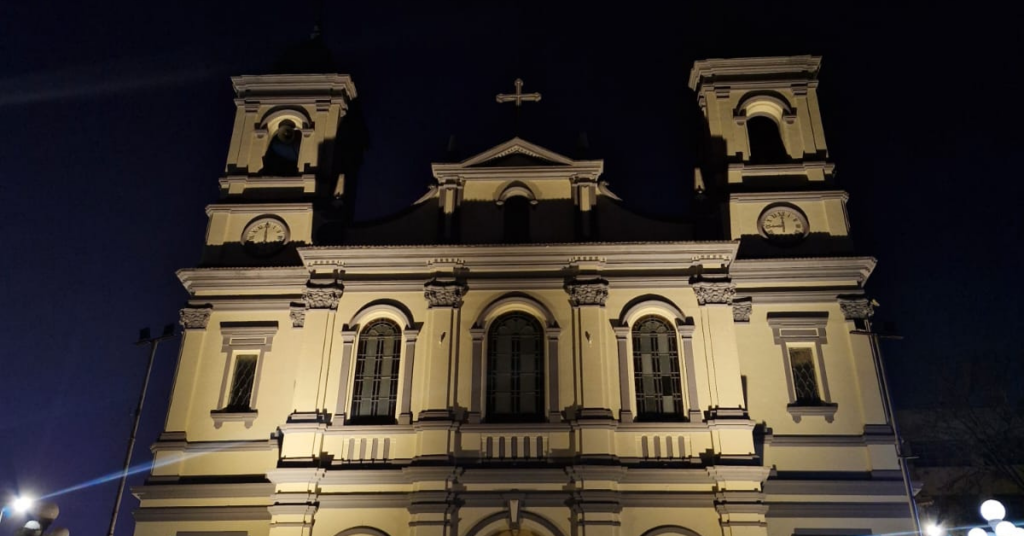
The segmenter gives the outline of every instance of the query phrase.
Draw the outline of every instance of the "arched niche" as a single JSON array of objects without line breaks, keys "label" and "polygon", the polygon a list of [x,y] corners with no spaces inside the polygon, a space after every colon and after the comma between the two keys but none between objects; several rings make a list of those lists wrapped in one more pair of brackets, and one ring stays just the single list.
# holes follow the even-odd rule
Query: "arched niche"
[{"label": "arched niche", "polygon": [[651,529],[643,533],[641,536],[668,536],[672,535],[679,536],[701,536],[700,534],[690,529],[684,527],[673,525],[663,525]]},{"label": "arched niche", "polygon": [[334,536],[390,536],[385,532],[372,527],[364,526],[350,528],[338,533]]},{"label": "arched niche", "polygon": [[509,512],[498,512],[478,521],[464,536],[495,536],[504,534],[514,529],[519,530],[521,535],[525,530],[540,536],[564,536],[563,532],[553,523],[544,517],[528,511],[524,510],[518,512],[518,519],[516,523],[512,522]]},{"label": "arched niche", "polygon": [[514,312],[523,312],[533,316],[540,322],[547,343],[545,352],[546,407],[547,421],[552,422],[561,422],[561,411],[559,407],[558,340],[560,329],[551,310],[544,304],[533,297],[523,293],[508,293],[496,299],[481,310],[470,330],[472,341],[472,374],[470,407],[468,419],[472,423],[479,423],[483,417],[481,409],[484,405],[485,387],[485,353],[484,342],[493,321],[507,313]]},{"label": "arched niche", "polygon": [[499,187],[498,191],[495,197],[496,203],[500,206],[504,204],[508,199],[515,197],[521,197],[526,198],[531,205],[535,205],[538,201],[536,196],[532,189],[525,183],[521,181],[512,181]]},{"label": "arched niche", "polygon": [[624,305],[617,320],[612,321],[617,342],[620,395],[620,422],[632,422],[634,418],[635,393],[633,362],[633,344],[632,329],[637,320],[649,315],[660,317],[675,325],[682,361],[685,385],[686,418],[691,422],[699,422],[702,416],[697,397],[697,380],[695,360],[692,341],[695,328],[692,318],[686,316],[671,300],[657,295],[645,295],[636,298]]},{"label": "arched niche", "polygon": [[416,327],[414,319],[410,310],[403,304],[394,300],[378,300],[369,303],[362,307],[352,318],[347,325],[345,329],[356,331],[361,324],[370,319],[378,317],[386,317],[393,320],[401,326],[405,331]]}]

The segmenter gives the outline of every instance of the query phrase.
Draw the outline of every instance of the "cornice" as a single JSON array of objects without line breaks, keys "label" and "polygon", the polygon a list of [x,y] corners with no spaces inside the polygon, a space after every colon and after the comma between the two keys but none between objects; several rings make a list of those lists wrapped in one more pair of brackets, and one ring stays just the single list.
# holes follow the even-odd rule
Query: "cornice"
[{"label": "cornice", "polygon": [[193,521],[225,521],[270,520],[271,516],[266,506],[229,506],[225,507],[183,507],[141,508],[134,511],[135,522],[170,522]]},{"label": "cornice", "polygon": [[563,271],[580,258],[601,257],[604,270],[610,272],[628,270],[682,270],[699,266],[713,270],[726,268],[733,260],[739,247],[738,241],[719,241],[715,242],[660,242],[555,244],[519,246],[497,245],[370,246],[358,247],[306,247],[297,249],[308,270],[327,269],[342,269],[347,277],[354,275],[411,275],[428,274],[430,265],[437,259],[456,257],[462,267],[470,272],[489,273],[513,272],[526,274]]},{"label": "cornice", "polygon": [[234,195],[231,191],[233,186],[240,193],[250,189],[302,189],[304,193],[313,193],[315,189],[315,174],[305,174],[298,176],[283,176],[251,177],[247,175],[232,175],[218,179],[220,188]]},{"label": "cornice", "polygon": [[269,501],[275,490],[275,485],[269,482],[261,483],[251,483],[174,484],[146,485],[134,487],[130,490],[134,496],[141,501],[154,500],[183,499],[200,499],[211,498],[224,499],[247,498],[265,498]]},{"label": "cornice", "polygon": [[[745,79],[784,75],[791,79],[811,81],[815,79],[820,68],[821,57],[809,55],[792,56],[761,57],[745,58],[716,58],[695,61],[690,73],[688,84],[691,90],[696,90],[707,82],[730,81],[739,88]],[[782,82],[774,81],[776,86]]]},{"label": "cornice", "polygon": [[779,164],[766,164],[732,163],[728,166],[730,171],[739,170],[742,176],[751,177],[765,176],[768,177],[782,175],[800,175],[812,170],[821,170],[825,176],[833,175],[835,171],[835,164],[827,161],[806,161],[802,162]]},{"label": "cornice", "polygon": [[237,293],[241,291],[248,293],[301,295],[310,276],[303,267],[264,267],[262,268],[193,268],[177,270],[176,274],[187,291],[192,295]]},{"label": "cornice", "polygon": [[850,199],[847,192],[840,190],[826,190],[824,191],[801,191],[767,192],[735,193],[730,194],[730,202],[737,203],[756,203],[775,202],[780,200],[793,201],[814,201],[839,200],[846,202]]},{"label": "cornice", "polygon": [[860,287],[867,281],[878,262],[872,257],[810,257],[806,258],[771,259],[744,259],[733,262],[728,272],[739,289],[756,285],[761,283],[773,285],[789,282],[804,282],[808,281],[842,283],[853,283]]},{"label": "cornice", "polygon": [[231,77],[231,81],[237,96],[241,98],[249,98],[311,95],[343,95],[351,100],[357,98],[356,88],[350,75],[342,74],[296,74],[292,75],[244,75]]},{"label": "cornice", "polygon": [[254,214],[271,213],[275,214],[296,213],[311,213],[313,209],[312,203],[248,203],[242,204],[222,203],[208,205],[206,208],[206,215],[211,216],[216,213],[239,214]]}]

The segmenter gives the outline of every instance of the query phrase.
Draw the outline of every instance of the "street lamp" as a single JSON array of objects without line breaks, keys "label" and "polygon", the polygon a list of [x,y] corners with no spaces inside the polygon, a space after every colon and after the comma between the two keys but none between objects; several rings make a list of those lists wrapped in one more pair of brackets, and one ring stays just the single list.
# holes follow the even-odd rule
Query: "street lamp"
[{"label": "street lamp", "polygon": [[[1024,529],[1016,527],[1012,522],[1004,520],[1006,514],[1006,510],[1003,504],[994,499],[990,499],[983,502],[980,507],[979,512],[992,529],[996,536],[1019,536],[1024,533]],[[970,529],[967,536],[991,536],[991,533],[980,527]]]},{"label": "street lamp", "polygon": [[30,509],[34,501],[31,498],[18,496],[8,505],[0,504],[0,522],[2,522],[5,512],[7,512],[9,507],[19,514],[24,514]]}]

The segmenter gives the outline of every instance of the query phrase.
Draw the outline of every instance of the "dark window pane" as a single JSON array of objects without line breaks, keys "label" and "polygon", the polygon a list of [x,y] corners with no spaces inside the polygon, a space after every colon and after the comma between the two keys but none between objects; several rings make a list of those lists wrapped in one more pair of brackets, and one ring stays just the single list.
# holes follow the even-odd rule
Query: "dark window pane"
[{"label": "dark window pane", "polygon": [[257,356],[253,355],[238,356],[235,363],[228,405],[226,409],[233,411],[247,411],[251,410],[251,398],[254,385],[257,360]]},{"label": "dark window pane", "polygon": [[487,346],[487,419],[493,421],[538,420],[542,417],[544,405],[543,346],[543,330],[534,317],[524,313],[509,313],[496,319],[489,330]]},{"label": "dark window pane", "polygon": [[647,316],[638,320],[633,326],[633,344],[634,378],[637,412],[637,419],[642,420],[679,420],[683,415],[680,370],[675,331],[669,323],[655,316]]},{"label": "dark window pane", "polygon": [[816,405],[821,403],[816,378],[816,373],[813,361],[813,351],[809,348],[790,348],[789,352],[793,376],[796,403],[803,405]]},{"label": "dark window pane", "polygon": [[781,136],[778,124],[773,119],[763,116],[756,116],[747,120],[746,124],[750,146],[750,152],[749,159],[752,164],[772,164],[783,163],[789,160]]},{"label": "dark window pane", "polygon": [[368,324],[359,335],[355,372],[353,386],[353,396],[350,421],[366,423],[393,423],[396,410],[400,356],[401,333],[398,325],[388,319],[379,319]]}]

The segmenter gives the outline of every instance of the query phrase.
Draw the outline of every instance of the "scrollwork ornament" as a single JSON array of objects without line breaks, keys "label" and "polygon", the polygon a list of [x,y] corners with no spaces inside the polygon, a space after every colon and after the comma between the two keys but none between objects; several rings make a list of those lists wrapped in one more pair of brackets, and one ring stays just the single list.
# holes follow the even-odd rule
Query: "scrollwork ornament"
[{"label": "scrollwork ornament", "polygon": [[344,291],[340,288],[331,286],[333,287],[307,287],[303,294],[303,301],[308,309],[336,309],[339,301]]},{"label": "scrollwork ornament", "polygon": [[466,285],[457,281],[443,281],[434,279],[424,285],[424,296],[430,307],[446,307],[459,308],[463,303],[463,298],[468,289]]},{"label": "scrollwork ornament", "polygon": [[306,311],[306,307],[304,303],[293,303],[290,310],[290,316],[293,327],[298,328],[304,327]]},{"label": "scrollwork ornament", "polygon": [[735,283],[724,281],[706,281],[702,282],[693,283],[692,287],[696,295],[699,305],[720,304],[732,305],[735,294]]},{"label": "scrollwork ornament", "polygon": [[609,286],[608,281],[601,278],[583,280],[576,279],[566,285],[565,289],[569,296],[570,304],[575,307],[582,306],[604,306],[608,296],[608,290]]},{"label": "scrollwork ornament", "polygon": [[852,320],[867,319],[874,315],[873,305],[872,301],[866,297],[846,298],[840,297],[838,302],[846,320]]},{"label": "scrollwork ornament", "polygon": [[735,322],[749,322],[752,311],[752,302],[748,299],[744,301],[736,301],[732,302],[733,318]]},{"label": "scrollwork ornament", "polygon": [[208,305],[201,307],[187,307],[180,310],[179,317],[179,323],[185,329],[206,329],[211,313],[211,309]]}]

